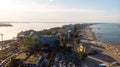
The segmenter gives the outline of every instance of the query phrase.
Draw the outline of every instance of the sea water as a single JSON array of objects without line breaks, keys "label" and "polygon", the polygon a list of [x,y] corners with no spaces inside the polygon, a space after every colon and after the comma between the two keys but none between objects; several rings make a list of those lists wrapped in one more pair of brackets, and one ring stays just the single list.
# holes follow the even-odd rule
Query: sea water
[{"label": "sea water", "polygon": [[98,39],[103,42],[106,42],[112,44],[120,44],[120,23],[105,23],[101,24],[96,24],[91,26],[92,30],[94,33],[97,39]]}]

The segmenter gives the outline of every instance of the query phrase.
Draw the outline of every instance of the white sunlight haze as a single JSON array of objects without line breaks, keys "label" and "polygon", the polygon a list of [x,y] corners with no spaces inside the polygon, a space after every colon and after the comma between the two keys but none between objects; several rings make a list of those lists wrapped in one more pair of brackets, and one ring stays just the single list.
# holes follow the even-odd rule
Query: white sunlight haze
[{"label": "white sunlight haze", "polygon": [[[67,22],[71,21],[75,22],[73,21],[80,22],[99,22],[97,21],[102,22],[119,22],[120,20],[120,15],[116,14],[117,15],[111,15],[113,14],[108,15],[108,14],[109,13],[104,10],[93,9],[85,8],[71,8],[56,6],[53,4],[51,3],[55,1],[56,0],[48,0],[48,2],[44,3],[38,3],[36,2],[37,0],[9,0],[0,0],[0,21],[20,21],[37,22],[54,22],[59,21],[57,22],[67,21]],[[41,1],[43,0],[39,0]]]}]

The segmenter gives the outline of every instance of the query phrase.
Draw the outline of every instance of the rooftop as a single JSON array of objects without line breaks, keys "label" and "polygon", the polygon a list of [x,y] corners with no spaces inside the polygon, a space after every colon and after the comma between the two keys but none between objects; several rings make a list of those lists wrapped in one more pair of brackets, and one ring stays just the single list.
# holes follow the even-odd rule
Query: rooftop
[{"label": "rooftop", "polygon": [[55,35],[41,35],[43,36],[39,36],[42,37],[59,37]]},{"label": "rooftop", "polygon": [[43,55],[43,53],[37,53],[39,54],[34,54],[29,57],[25,62],[26,63],[32,63],[35,64],[33,63],[37,64],[42,57]]},{"label": "rooftop", "polygon": [[24,59],[28,56],[27,55],[26,53],[22,53],[20,54],[15,58],[18,59]]}]

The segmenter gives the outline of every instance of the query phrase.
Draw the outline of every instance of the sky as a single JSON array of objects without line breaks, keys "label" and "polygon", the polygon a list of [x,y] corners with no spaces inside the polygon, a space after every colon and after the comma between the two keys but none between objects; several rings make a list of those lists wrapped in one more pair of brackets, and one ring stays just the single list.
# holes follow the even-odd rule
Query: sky
[{"label": "sky", "polygon": [[120,20],[120,0],[0,0],[0,22],[113,22],[111,23],[118,22],[119,24]]}]

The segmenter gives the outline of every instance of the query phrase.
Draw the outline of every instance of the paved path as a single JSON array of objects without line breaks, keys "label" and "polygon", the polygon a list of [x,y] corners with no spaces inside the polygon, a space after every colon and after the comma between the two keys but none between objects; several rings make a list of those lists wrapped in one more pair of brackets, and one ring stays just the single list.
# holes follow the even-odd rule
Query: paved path
[{"label": "paved path", "polygon": [[[110,50],[105,49],[105,47],[102,42],[100,45],[98,41],[98,44],[95,44],[94,49],[101,51],[99,52],[110,57],[119,62],[120,62],[120,56],[116,55],[115,53]],[[100,49],[100,47],[101,47],[101,48]]]},{"label": "paved path", "polygon": [[89,55],[86,59],[86,60],[82,62],[82,67],[85,65],[87,65],[89,67],[98,67],[100,63],[108,64],[108,65],[112,63],[112,62],[119,61],[120,61],[120,56],[116,55],[111,51],[110,50],[106,50],[104,46],[101,44],[103,43],[99,44],[97,42],[93,41],[86,41],[88,40],[82,42],[88,42],[93,44],[91,44],[92,48],[93,49],[94,49],[98,51],[98,54],[94,55]]},{"label": "paved path", "polygon": [[93,59],[96,61],[103,62],[106,64],[110,64],[109,63],[101,59],[96,58],[92,56],[88,56],[88,58]]}]

